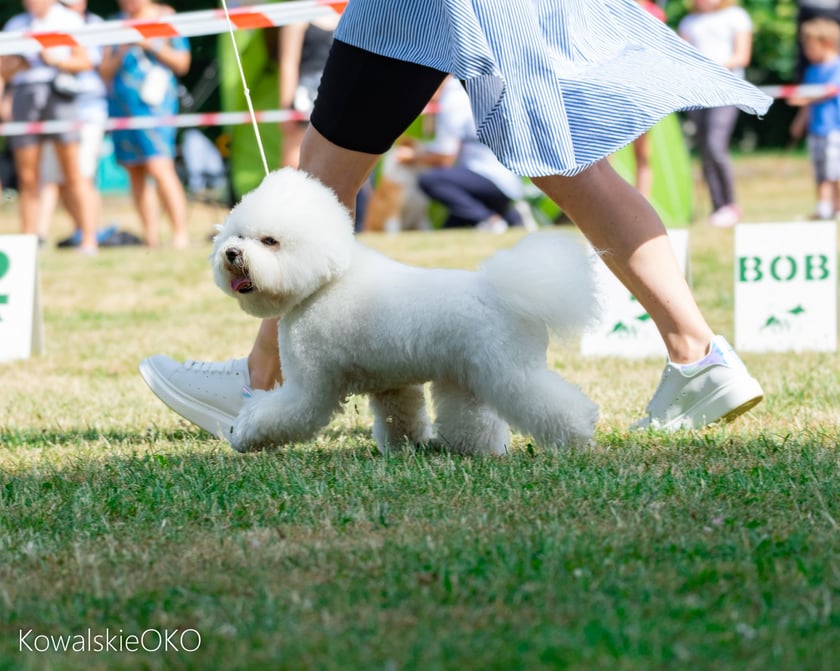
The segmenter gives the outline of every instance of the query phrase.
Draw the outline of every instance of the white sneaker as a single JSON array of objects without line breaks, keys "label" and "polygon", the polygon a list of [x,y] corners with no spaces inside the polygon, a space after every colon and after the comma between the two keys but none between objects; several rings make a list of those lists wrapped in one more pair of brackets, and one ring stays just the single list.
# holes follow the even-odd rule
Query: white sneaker
[{"label": "white sneaker", "polygon": [[144,380],[157,397],[171,409],[186,419],[222,439],[229,439],[234,421],[244,401],[251,393],[247,359],[236,359],[223,362],[210,362],[188,361],[180,363],[167,356],[159,354],[145,359],[139,365],[139,370]]},{"label": "white sneaker", "polygon": [[519,213],[522,223],[522,225],[526,231],[531,232],[536,231],[539,227],[530,205],[525,199],[514,201],[513,208]]},{"label": "white sneaker", "polygon": [[741,211],[739,207],[733,204],[723,206],[711,214],[709,218],[709,224],[714,227],[721,228],[726,228],[731,227],[740,222],[741,216]]},{"label": "white sneaker", "polygon": [[723,336],[715,336],[712,340],[709,353],[698,362],[687,364],[675,364],[667,362],[658,387],[646,410],[648,415],[630,428],[652,428],[668,431],[697,428],[719,421],[730,421],[762,401],[763,390],[757,381],[751,376],[738,356]]},{"label": "white sneaker", "polygon": [[476,230],[481,232],[495,234],[502,234],[506,232],[508,228],[508,223],[501,217],[496,215],[483,220],[475,225]]}]

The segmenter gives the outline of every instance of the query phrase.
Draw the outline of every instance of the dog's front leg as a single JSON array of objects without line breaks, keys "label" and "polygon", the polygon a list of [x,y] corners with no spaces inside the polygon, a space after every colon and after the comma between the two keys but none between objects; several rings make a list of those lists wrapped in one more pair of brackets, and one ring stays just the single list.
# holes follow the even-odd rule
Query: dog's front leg
[{"label": "dog's front leg", "polygon": [[240,453],[307,440],[314,436],[318,430],[325,426],[340,406],[339,394],[315,385],[305,388],[287,381],[284,385],[269,391],[256,390],[251,398],[246,401],[235,421],[230,439],[231,446]]}]

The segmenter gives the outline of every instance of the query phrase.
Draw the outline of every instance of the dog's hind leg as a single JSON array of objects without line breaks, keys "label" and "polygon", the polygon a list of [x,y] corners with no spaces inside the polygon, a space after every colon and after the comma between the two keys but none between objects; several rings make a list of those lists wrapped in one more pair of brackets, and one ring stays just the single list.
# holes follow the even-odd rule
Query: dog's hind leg
[{"label": "dog's hind leg", "polygon": [[432,393],[436,416],[437,440],[444,448],[457,453],[479,455],[499,455],[506,454],[510,443],[510,432],[508,424],[488,405],[482,402],[469,390],[453,382],[440,380],[432,383]]},{"label": "dog's hind leg", "polygon": [[[513,379],[497,380],[487,399],[494,404],[500,414],[517,430],[532,437],[537,444],[543,447],[555,448],[564,446],[575,447],[586,445],[592,437],[598,417],[598,406],[575,385],[568,382],[556,373],[546,369],[524,370]],[[485,394],[487,390],[479,392]]]},{"label": "dog's hind leg", "polygon": [[370,394],[370,403],[374,416],[373,434],[380,452],[385,453],[389,450],[401,447],[406,441],[411,445],[427,444],[431,438],[431,425],[426,410],[423,385],[413,385],[382,392]]}]

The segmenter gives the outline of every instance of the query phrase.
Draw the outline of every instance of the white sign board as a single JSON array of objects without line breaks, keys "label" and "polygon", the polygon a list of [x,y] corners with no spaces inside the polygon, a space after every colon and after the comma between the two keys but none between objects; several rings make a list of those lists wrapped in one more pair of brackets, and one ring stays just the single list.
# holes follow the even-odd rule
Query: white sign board
[{"label": "white sign board", "polygon": [[43,328],[40,305],[37,256],[38,252],[38,240],[36,235],[0,235],[0,361],[29,358],[32,354],[41,352],[43,345]]},{"label": "white sign board", "polygon": [[[593,251],[593,265],[600,306],[600,319],[583,334],[581,341],[581,353],[587,356],[618,356],[627,358],[666,357],[667,351],[658,330],[647,312]],[[677,260],[685,276],[689,277],[689,229],[671,229],[668,233]]]},{"label": "white sign board", "polygon": [[735,348],[742,351],[835,351],[837,343],[837,229],[835,222],[740,224],[735,229]]}]

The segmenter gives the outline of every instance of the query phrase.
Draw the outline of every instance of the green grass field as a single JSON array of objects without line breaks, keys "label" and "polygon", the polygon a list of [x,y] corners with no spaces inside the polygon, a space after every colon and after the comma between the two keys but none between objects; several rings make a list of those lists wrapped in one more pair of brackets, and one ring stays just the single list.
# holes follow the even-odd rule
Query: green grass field
[{"label": "green grass field", "polygon": [[[245,355],[257,325],[212,284],[206,238],[220,211],[192,205],[191,230],[197,244],[186,252],[114,249],[91,259],[46,248],[40,261],[47,350],[43,356],[0,366],[0,669],[537,669],[829,671],[840,668],[840,359],[837,354],[743,355],[768,395],[764,403],[732,425],[673,435],[628,433],[658,381],[661,360],[583,359],[573,346],[558,344],[549,353],[554,366],[602,405],[596,446],[579,452],[542,453],[520,436],[503,460],[419,453],[380,457],[372,440],[366,401],[356,398],[317,440],[271,453],[241,455],[173,415],[147,390],[135,369],[140,358],[160,351],[181,358],[221,359]],[[802,154],[741,158],[737,165],[743,204],[749,221],[783,221],[805,217],[812,205],[813,186]],[[692,269],[696,296],[713,327],[732,337],[732,231],[712,230],[700,221],[692,227]],[[368,237],[364,241],[401,260],[421,265],[470,267],[519,236],[486,237],[464,232]],[[108,201],[108,213],[132,228],[133,214],[123,201]],[[0,213],[0,232],[16,231],[16,210],[7,204]],[[89,635],[103,647],[124,651],[72,652]],[[71,646],[67,652],[38,652],[61,638]],[[61,217],[51,238],[63,237],[68,221]],[[155,652],[132,651],[141,638]]]}]

